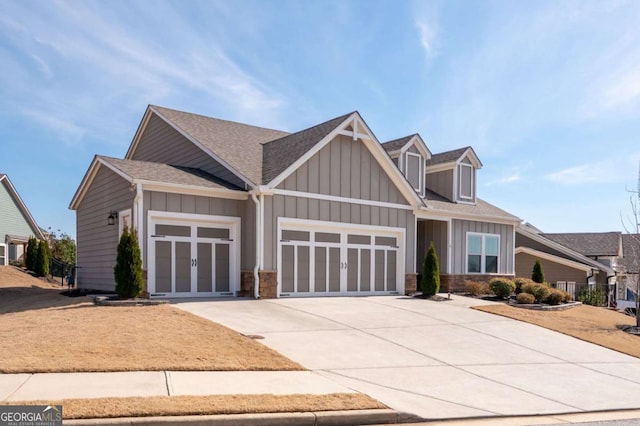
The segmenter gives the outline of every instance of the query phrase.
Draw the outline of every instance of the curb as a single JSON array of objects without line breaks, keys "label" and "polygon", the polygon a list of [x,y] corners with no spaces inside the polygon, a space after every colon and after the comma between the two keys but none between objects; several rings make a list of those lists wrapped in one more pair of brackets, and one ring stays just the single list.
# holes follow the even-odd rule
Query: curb
[{"label": "curb", "polygon": [[290,425],[311,426],[333,426],[342,425],[347,426],[385,424],[396,424],[403,421],[402,414],[390,409],[372,409],[370,410],[356,410],[286,413],[233,414],[218,415],[184,416],[141,417],[65,420],[63,424],[73,426],[162,426],[177,424],[195,426],[243,426],[248,424],[262,426],[286,426]]}]

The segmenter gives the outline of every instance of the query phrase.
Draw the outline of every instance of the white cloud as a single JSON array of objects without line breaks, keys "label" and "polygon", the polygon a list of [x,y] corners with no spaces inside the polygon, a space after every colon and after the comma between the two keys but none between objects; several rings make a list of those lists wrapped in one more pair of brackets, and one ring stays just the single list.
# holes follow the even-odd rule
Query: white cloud
[{"label": "white cloud", "polygon": [[611,183],[620,183],[624,182],[628,174],[624,167],[620,167],[624,162],[619,163],[613,160],[608,160],[570,167],[545,175],[545,179],[554,182],[567,185],[598,184]]},{"label": "white cloud", "polygon": [[515,173],[489,182],[485,185],[488,186],[501,185],[505,184],[512,183],[519,181],[522,179],[520,175],[521,174]]},{"label": "white cloud", "polygon": [[63,118],[53,114],[51,111],[41,111],[28,109],[22,111],[23,114],[38,122],[51,130],[60,140],[69,145],[73,146],[77,145],[82,139],[85,133],[85,131],[80,127],[67,118]]},{"label": "white cloud", "polygon": [[436,52],[436,43],[437,35],[435,30],[433,26],[417,20],[415,24],[418,30],[420,38],[420,43],[426,54],[427,58],[430,58],[434,56]]}]

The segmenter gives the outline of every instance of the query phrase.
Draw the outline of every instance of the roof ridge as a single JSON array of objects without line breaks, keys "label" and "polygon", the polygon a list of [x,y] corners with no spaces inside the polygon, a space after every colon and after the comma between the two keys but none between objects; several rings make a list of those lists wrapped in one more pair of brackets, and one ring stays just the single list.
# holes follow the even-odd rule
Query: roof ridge
[{"label": "roof ridge", "polygon": [[391,143],[404,139],[409,139],[415,136],[419,136],[419,133],[415,132],[417,133],[414,133],[400,137],[380,143],[383,145]]},{"label": "roof ridge", "polygon": [[279,138],[264,142],[260,143],[263,147],[266,145],[294,135],[302,133],[321,126],[325,125],[330,122],[336,120],[340,119],[345,118],[355,113],[360,113],[356,110],[327,120],[317,124],[313,125],[301,130],[293,132]]},{"label": "roof ridge", "polygon": [[165,107],[157,105],[149,104],[149,107],[163,109],[184,114],[188,114],[191,115],[219,121],[234,124],[260,129],[284,133],[291,134],[291,133],[284,130],[270,128],[262,126],[258,126],[237,121],[229,120],[196,113]]}]

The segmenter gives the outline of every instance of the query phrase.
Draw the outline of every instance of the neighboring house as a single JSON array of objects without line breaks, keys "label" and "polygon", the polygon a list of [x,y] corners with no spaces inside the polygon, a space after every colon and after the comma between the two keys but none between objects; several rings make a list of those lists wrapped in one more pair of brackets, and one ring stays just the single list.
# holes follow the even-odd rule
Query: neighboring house
[{"label": "neighboring house", "polygon": [[125,225],[137,228],[146,274],[146,287],[151,296],[250,296],[266,298],[296,296],[382,294],[401,294],[413,292],[427,247],[433,241],[439,256],[443,291],[462,289],[466,278],[487,279],[493,276],[514,276],[515,227],[520,219],[476,198],[476,172],[482,165],[471,147],[433,155],[418,134],[381,144],[357,111],[292,134],[149,105],[124,159],[95,156],[69,206],[77,212],[78,285],[85,288],[114,290],[113,272],[119,235]]},{"label": "neighboring house", "polygon": [[617,303],[618,309],[623,310],[626,308],[634,308],[636,305],[636,296],[639,288],[640,272],[640,234],[621,234],[623,252],[623,256],[618,265],[619,275],[617,290]]},{"label": "neighboring house", "polygon": [[7,265],[11,261],[22,261],[26,248],[29,237],[33,236],[39,239],[43,239],[42,233],[20,196],[6,174],[0,174],[0,266]]},{"label": "neighboring house", "polygon": [[[606,257],[607,264],[604,264],[560,242],[577,241],[567,236],[570,234],[546,234],[528,224],[522,224],[516,230],[516,276],[530,278],[536,260],[540,261],[543,269],[546,281],[562,289],[570,292],[575,299],[576,295],[576,285],[615,284],[615,270],[608,265],[611,259]],[[585,253],[593,253],[596,248],[586,248]],[[596,243],[597,247],[603,243]]]}]

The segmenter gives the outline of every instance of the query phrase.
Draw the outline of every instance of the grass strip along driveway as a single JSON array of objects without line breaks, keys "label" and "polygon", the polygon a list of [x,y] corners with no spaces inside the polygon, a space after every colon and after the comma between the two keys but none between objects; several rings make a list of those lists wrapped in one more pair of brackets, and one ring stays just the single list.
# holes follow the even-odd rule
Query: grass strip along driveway
[{"label": "grass strip along driveway", "polygon": [[58,401],[42,401],[14,402],[10,404],[51,405],[63,405],[63,414],[65,419],[111,418],[118,417],[182,416],[195,415],[234,414],[306,412],[376,409],[387,409],[385,405],[364,394],[356,393],[338,393],[326,395],[273,395],[269,394],[255,395],[227,395],[115,398],[77,399],[69,399]]},{"label": "grass strip along driveway", "polygon": [[518,308],[502,304],[497,305],[477,306],[473,308],[482,311],[495,314],[533,324],[552,330],[629,355],[640,358],[640,337],[629,334],[619,329],[619,325],[635,325],[635,319],[622,313],[604,308],[585,305],[581,305],[570,309],[559,311],[546,311]]}]

